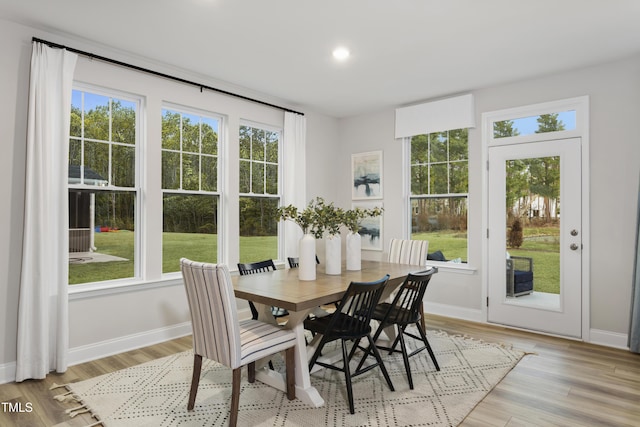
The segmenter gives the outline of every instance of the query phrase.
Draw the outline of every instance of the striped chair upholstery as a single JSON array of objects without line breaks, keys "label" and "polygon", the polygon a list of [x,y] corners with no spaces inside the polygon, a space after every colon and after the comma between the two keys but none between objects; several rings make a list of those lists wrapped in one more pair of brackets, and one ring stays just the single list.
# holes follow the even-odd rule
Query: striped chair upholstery
[{"label": "striped chair upholstery", "polygon": [[[388,261],[391,263],[407,264],[421,266],[425,266],[428,253],[429,242],[425,240],[392,239],[391,240],[389,250],[389,256]],[[420,323],[424,330],[426,326],[424,319],[424,304],[420,303],[420,310],[422,314]]]},{"label": "striped chair upholstery", "polygon": [[429,242],[425,240],[392,239],[390,243],[388,262],[395,263],[408,264],[421,266],[425,266],[428,253]]},{"label": "striped chair upholstery", "polygon": [[233,369],[232,398],[230,425],[236,425],[239,400],[241,366],[248,365],[250,382],[255,381],[255,361],[282,351],[286,351],[287,395],[290,401],[295,398],[294,369],[294,347],[296,343],[296,336],[293,331],[252,319],[239,322],[234,293],[229,271],[226,265],[201,263],[181,258],[181,269],[187,295],[192,321],[194,353],[194,368],[188,410],[193,410],[199,381],[203,356]]}]

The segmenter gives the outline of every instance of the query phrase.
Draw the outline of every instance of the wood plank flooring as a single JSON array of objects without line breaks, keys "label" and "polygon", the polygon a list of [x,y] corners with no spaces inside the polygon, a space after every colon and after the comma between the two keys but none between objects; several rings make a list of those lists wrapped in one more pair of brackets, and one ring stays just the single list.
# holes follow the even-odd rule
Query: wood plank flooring
[{"label": "wood plank flooring", "polygon": [[[512,426],[640,426],[640,355],[620,350],[499,327],[428,315],[427,328],[454,334],[460,334],[490,342],[500,342],[531,353],[525,357],[469,415],[460,426]],[[191,348],[191,336],[178,339],[71,367],[65,374],[51,374],[44,380],[0,385],[0,400],[4,404],[0,415],[0,427],[51,427],[62,423],[66,426],[86,426],[96,421],[84,413],[72,419],[63,411],[74,405],[57,402],[52,395],[63,393],[63,389],[50,391],[49,387],[54,383],[61,384],[78,381],[131,366]],[[31,412],[9,412],[9,402],[15,407],[18,402],[24,410],[30,402],[33,408]]]}]

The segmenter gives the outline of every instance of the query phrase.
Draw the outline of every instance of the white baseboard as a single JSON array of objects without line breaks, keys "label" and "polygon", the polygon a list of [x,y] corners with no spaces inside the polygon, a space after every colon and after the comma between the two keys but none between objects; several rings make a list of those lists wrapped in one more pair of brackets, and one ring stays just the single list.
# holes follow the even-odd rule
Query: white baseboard
[{"label": "white baseboard", "polygon": [[430,313],[446,317],[450,317],[475,322],[485,323],[482,310],[478,310],[442,304],[428,302],[424,302],[424,308],[426,313]]},{"label": "white baseboard", "polygon": [[90,361],[159,343],[191,334],[191,321],[139,333],[120,337],[79,347],[69,349],[68,358],[68,365],[71,366]]},{"label": "white baseboard", "polygon": [[629,350],[628,343],[628,334],[616,333],[602,330],[594,329],[590,329],[589,334],[590,332],[589,342],[593,344],[626,350]]},{"label": "white baseboard", "polygon": [[16,361],[0,365],[0,384],[6,384],[4,383],[14,382],[16,377]]}]

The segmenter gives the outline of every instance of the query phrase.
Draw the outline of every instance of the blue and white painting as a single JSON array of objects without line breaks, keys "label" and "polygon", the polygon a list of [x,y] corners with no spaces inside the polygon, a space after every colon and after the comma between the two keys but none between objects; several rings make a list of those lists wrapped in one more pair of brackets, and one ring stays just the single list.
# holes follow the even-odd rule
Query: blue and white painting
[{"label": "blue and white painting", "polygon": [[352,154],[352,200],[378,199],[382,199],[382,150],[375,152]]}]

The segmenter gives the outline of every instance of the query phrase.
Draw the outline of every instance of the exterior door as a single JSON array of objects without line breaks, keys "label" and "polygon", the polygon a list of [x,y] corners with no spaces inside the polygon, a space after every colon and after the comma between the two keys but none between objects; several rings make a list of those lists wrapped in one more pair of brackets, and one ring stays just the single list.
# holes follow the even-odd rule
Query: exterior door
[{"label": "exterior door", "polygon": [[582,338],[582,312],[582,257],[581,138],[571,138],[488,147],[488,189],[489,193],[488,222],[488,322],[564,336]]}]

